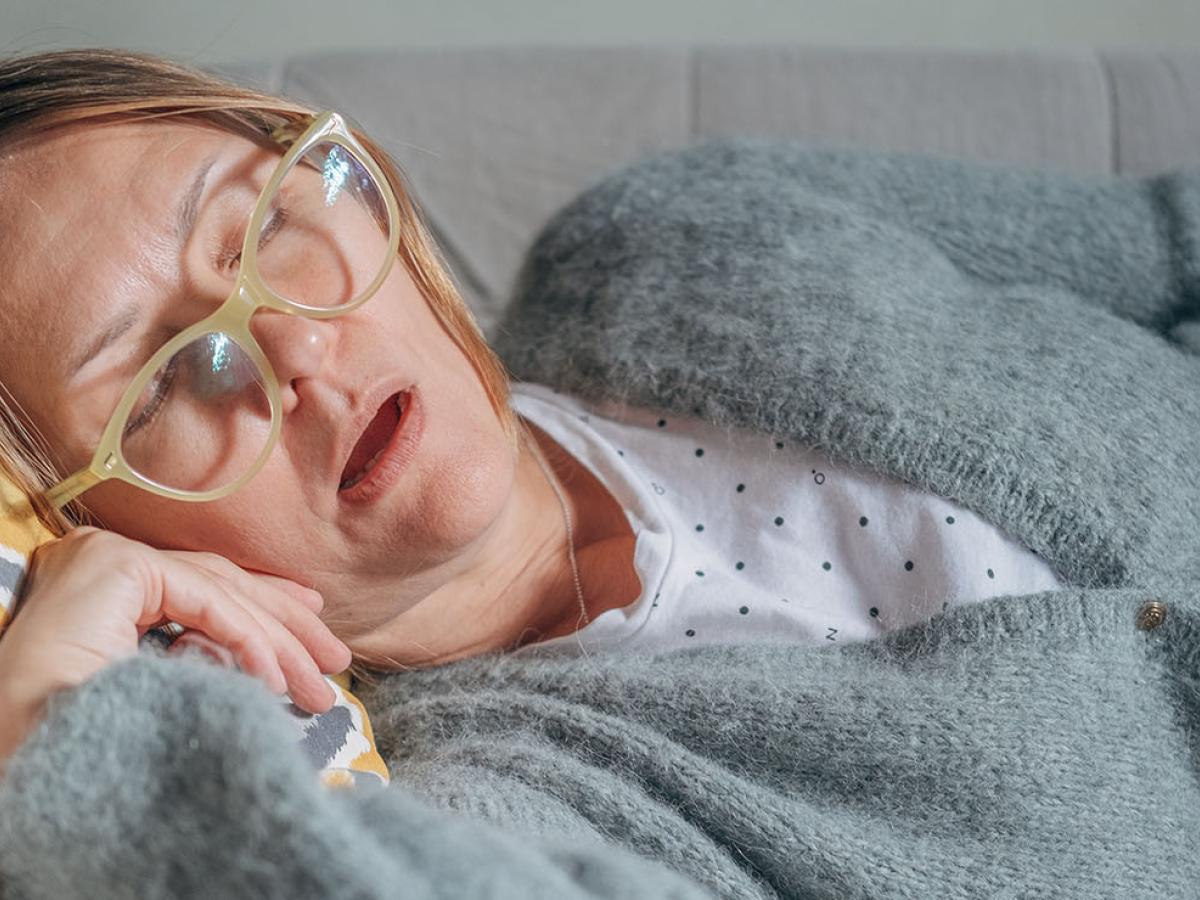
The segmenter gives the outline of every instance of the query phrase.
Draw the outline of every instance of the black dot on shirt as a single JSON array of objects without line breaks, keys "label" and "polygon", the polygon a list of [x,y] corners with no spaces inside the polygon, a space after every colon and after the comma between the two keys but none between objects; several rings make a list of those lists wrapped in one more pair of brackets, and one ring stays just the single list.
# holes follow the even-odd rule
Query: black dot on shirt
[{"label": "black dot on shirt", "polygon": [[776,441],[775,444],[776,449],[782,449],[784,445],[782,441]]},{"label": "black dot on shirt", "polygon": [[697,532],[701,532],[704,531],[704,525],[702,524],[698,524],[694,527]]},{"label": "black dot on shirt", "polygon": [[666,426],[667,423],[665,419],[659,419],[657,423],[657,426],[661,428]]},{"label": "black dot on shirt", "polygon": [[743,615],[747,615],[749,611],[748,606],[743,606],[739,608],[739,613]]},{"label": "black dot on shirt", "polygon": [[689,637],[693,637],[695,635],[695,631],[692,629],[688,629],[685,631],[685,635]]},{"label": "black dot on shirt", "polygon": [[703,448],[697,448],[695,451],[695,456],[697,457],[701,457],[703,456],[704,452]]},{"label": "black dot on shirt", "polygon": [[914,565],[913,561],[910,560],[905,562],[904,566],[905,570],[910,571],[913,569]]},{"label": "black dot on shirt", "polygon": [[870,607],[869,613],[871,617],[878,617],[879,611],[877,607]]},{"label": "black dot on shirt", "polygon": [[955,520],[956,519],[952,516],[947,516],[946,519],[947,524],[954,524]]},{"label": "black dot on shirt", "polygon": [[774,524],[777,526],[781,526],[784,522],[783,517],[777,516],[774,520]]},{"label": "black dot on shirt", "polygon": [[736,491],[738,492],[742,492],[745,490],[745,486],[743,483],[739,483],[736,487]]},{"label": "black dot on shirt", "polygon": [[862,516],[859,520],[859,525],[865,527],[868,523],[868,517]]},{"label": "black dot on shirt", "polygon": [[987,572],[987,574],[989,578],[995,578],[994,573],[992,569],[988,567]]},{"label": "black dot on shirt", "polygon": [[695,574],[699,577],[703,577],[705,573],[701,570],[695,570]]},{"label": "black dot on shirt", "polygon": [[618,450],[618,454],[623,457],[624,455],[624,454],[623,450]]},{"label": "black dot on shirt", "polygon": [[745,565],[744,561],[738,561],[734,567],[739,571],[744,569]]},{"label": "black dot on shirt", "polygon": [[825,571],[829,571],[831,568],[831,564],[828,560],[822,563],[822,567]]}]

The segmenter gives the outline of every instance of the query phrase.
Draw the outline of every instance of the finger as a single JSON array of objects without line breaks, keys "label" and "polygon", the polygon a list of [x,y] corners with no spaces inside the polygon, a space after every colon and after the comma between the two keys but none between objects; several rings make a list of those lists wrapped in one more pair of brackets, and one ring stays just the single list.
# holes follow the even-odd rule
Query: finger
[{"label": "finger", "polygon": [[167,652],[171,654],[178,654],[190,648],[195,648],[200,650],[219,664],[227,668],[236,668],[237,664],[231,651],[200,632],[193,630],[187,630],[168,646]]},{"label": "finger", "polygon": [[301,602],[314,613],[318,613],[324,608],[324,598],[319,592],[287,578],[253,569],[242,569],[254,578],[263,580],[287,595]]},{"label": "finger", "polygon": [[269,612],[257,605],[253,599],[246,598],[246,610],[257,618],[272,644],[277,660],[287,679],[289,696],[296,705],[308,711],[316,713],[328,711],[336,700],[336,693],[319,669],[311,654],[302,642]]},{"label": "finger", "polygon": [[343,671],[353,662],[352,653],[346,645],[330,631],[328,627],[311,608],[295,603],[293,590],[307,591],[289,580],[243,569],[226,559],[212,554],[198,553],[181,556],[185,562],[199,566],[216,577],[223,578],[241,595],[245,596],[267,612],[300,640],[320,672],[335,673]]},{"label": "finger", "polygon": [[319,592],[288,578],[239,565],[219,554],[203,551],[166,551],[185,561],[237,580],[238,575],[248,575],[266,580],[280,590],[286,595],[299,601],[314,612],[320,612],[324,605],[324,598]]},{"label": "finger", "polygon": [[276,656],[273,644],[258,619],[233,597],[229,588],[213,576],[198,567],[165,556],[161,558],[154,574],[159,581],[155,597],[148,599],[148,606],[139,624],[158,621],[164,615],[185,627],[197,629],[232,652],[239,668],[247,673],[261,678],[276,694],[287,691],[287,680]]},{"label": "finger", "polygon": [[314,612],[297,606],[273,590],[269,585],[259,582],[250,586],[247,592],[252,599],[299,640],[320,671],[333,674],[343,671],[353,662],[353,656],[348,646],[331,631],[326,623]]},{"label": "finger", "polygon": [[228,570],[232,578],[198,566],[197,569],[217,583],[256,620],[266,634],[275,657],[287,681],[287,690],[293,702],[298,706],[311,712],[324,712],[331,708],[336,699],[335,691],[322,674],[307,647],[262,605],[263,598],[268,597],[267,603],[283,603],[287,615],[305,617],[315,621],[315,615],[285,598],[280,600],[274,588],[258,581],[243,570]]}]

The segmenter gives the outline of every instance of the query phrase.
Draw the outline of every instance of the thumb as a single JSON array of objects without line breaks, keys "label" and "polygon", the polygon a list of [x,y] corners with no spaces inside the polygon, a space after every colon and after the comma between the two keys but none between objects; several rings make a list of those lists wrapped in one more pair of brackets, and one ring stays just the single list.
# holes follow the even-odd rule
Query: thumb
[{"label": "thumb", "polygon": [[167,650],[168,654],[179,654],[190,648],[198,649],[217,663],[227,668],[237,668],[233,655],[229,650],[202,633],[190,629],[185,631],[171,643]]}]

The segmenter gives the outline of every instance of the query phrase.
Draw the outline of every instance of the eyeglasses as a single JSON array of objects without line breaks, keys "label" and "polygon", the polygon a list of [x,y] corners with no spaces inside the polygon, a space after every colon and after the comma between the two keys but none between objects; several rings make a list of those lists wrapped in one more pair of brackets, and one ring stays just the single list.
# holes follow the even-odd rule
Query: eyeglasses
[{"label": "eyeglasses", "polygon": [[185,501],[208,501],[229,495],[247,483],[264,465],[280,435],[282,424],[280,388],[272,366],[248,326],[253,315],[262,308],[313,319],[331,318],[355,309],[379,291],[391,268],[399,248],[399,205],[382,170],[335,112],[324,112],[294,137],[297,126],[284,126],[271,135],[281,145],[291,144],[258,196],[243,237],[236,279],[230,294],[215,312],[176,335],[153,354],[129,384],[105,426],[90,463],[46,491],[46,499],[58,509],[101,481],[116,478],[159,495]]}]

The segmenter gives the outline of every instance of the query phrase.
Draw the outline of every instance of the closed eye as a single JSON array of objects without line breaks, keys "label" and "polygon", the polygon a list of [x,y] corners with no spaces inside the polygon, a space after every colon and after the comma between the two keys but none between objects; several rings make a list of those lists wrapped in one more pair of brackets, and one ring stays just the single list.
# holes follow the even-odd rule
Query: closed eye
[{"label": "closed eye", "polygon": [[[288,211],[286,207],[279,205],[274,207],[270,216],[263,226],[259,236],[258,248],[260,252],[282,228],[288,219]],[[235,247],[226,244],[226,250],[216,262],[217,267],[221,272],[231,274],[236,271],[240,266],[242,255],[242,243]]]}]

